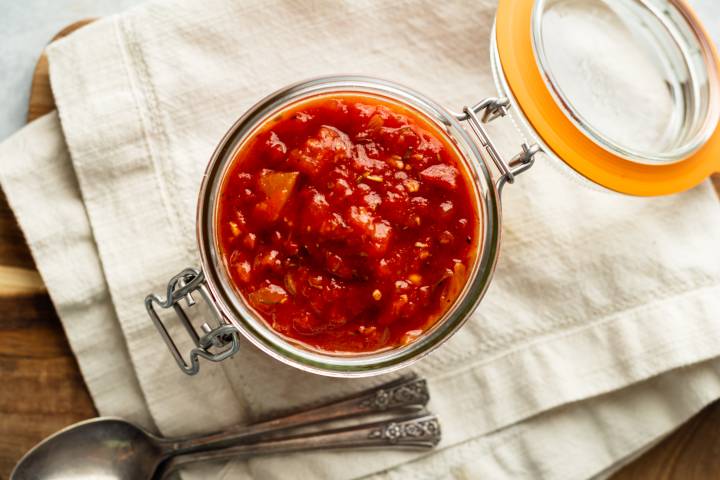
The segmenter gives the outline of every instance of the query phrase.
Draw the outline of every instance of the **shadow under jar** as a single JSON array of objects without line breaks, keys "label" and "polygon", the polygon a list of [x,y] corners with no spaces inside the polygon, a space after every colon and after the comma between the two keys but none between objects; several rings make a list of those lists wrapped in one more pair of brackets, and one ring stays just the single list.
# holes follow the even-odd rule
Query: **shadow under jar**
[{"label": "shadow under jar", "polygon": [[[418,92],[385,80],[355,76],[323,77],[288,86],[257,103],[230,128],[211,158],[201,185],[197,215],[197,233],[202,269],[187,269],[170,280],[165,298],[149,294],[144,305],[181,369],[190,375],[199,371],[199,357],[218,362],[238,352],[240,334],[277,360],[306,371],[328,376],[355,377],[375,375],[407,366],[439,346],[468,320],[489,285],[498,258],[501,227],[500,192],[531,166],[541,151],[589,183],[620,193],[635,195],[669,194],[692,188],[720,168],[720,93],[717,52],[690,7],[680,0],[500,0],[491,42],[492,66],[499,94],[454,114]],[[374,212],[379,197],[395,186],[407,195],[425,193],[434,209],[447,197],[459,204],[467,244],[442,250],[437,209],[417,219],[403,209]],[[380,129],[385,121],[395,131],[405,128],[435,144],[437,160],[412,165],[415,143],[408,148],[402,136],[379,150],[367,147],[367,130]],[[415,277],[396,265],[380,277],[377,267],[396,246],[409,264],[423,265],[422,250],[433,243],[436,262]],[[497,150],[485,123],[513,121],[518,129],[517,151],[507,157]],[[302,160],[319,152],[346,173],[339,186],[350,186],[348,202],[325,201],[338,185],[335,176],[326,183],[326,170]],[[172,308],[195,345],[186,360],[170,334],[155,307]],[[197,330],[181,305],[194,306],[197,291],[213,313]],[[422,287],[425,303],[405,317],[391,300],[415,298]],[[344,234],[336,238],[315,214],[322,209]],[[308,124],[291,132],[287,124],[294,119]],[[346,113],[332,117],[332,105],[342,105]],[[310,111],[327,121],[305,122]],[[425,180],[434,193],[419,192]],[[301,294],[301,290],[314,288],[320,293]],[[379,196],[365,202],[364,192]],[[425,169],[445,164],[450,170]],[[395,152],[393,142],[404,148]]]}]

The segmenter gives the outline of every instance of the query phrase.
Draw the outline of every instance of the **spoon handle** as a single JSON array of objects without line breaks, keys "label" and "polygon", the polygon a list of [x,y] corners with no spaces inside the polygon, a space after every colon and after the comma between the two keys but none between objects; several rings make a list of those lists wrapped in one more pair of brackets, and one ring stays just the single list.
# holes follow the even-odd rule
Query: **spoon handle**
[{"label": "spoon handle", "polygon": [[309,451],[369,447],[381,447],[415,449],[429,449],[438,444],[441,438],[441,429],[437,416],[424,412],[387,421],[368,423],[326,431],[278,438],[257,443],[238,445],[222,449],[183,454],[167,460],[157,471],[154,478],[161,480],[180,467],[193,463],[216,460],[241,459],[261,455]]},{"label": "spoon handle", "polygon": [[183,439],[166,439],[159,442],[166,456],[173,456],[197,451],[221,448],[236,444],[270,439],[287,433],[289,429],[345,418],[400,409],[411,410],[421,410],[430,399],[426,381],[410,373],[393,381],[360,393],[345,399],[283,417],[208,435]]}]

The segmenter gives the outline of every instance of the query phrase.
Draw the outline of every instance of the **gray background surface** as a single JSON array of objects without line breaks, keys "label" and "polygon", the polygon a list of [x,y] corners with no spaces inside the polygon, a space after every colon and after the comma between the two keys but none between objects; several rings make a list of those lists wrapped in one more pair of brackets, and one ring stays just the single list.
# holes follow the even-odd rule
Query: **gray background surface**
[{"label": "gray background surface", "polygon": [[[38,55],[51,37],[66,25],[83,18],[104,16],[122,11],[144,0],[0,0],[0,141],[4,139],[24,125],[32,74]],[[720,42],[720,0],[691,0],[716,42]]]}]

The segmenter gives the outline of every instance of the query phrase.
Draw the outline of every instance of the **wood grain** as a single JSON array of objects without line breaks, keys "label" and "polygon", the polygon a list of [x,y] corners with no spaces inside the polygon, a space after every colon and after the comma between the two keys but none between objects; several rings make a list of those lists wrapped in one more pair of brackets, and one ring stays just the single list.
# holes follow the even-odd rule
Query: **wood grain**
[{"label": "wood grain", "polygon": [[[16,461],[33,445],[56,430],[82,419],[93,417],[96,413],[56,314],[4,195],[0,191],[0,313],[0,441],[0,480],[7,478]],[[614,480],[703,480],[720,478],[720,401],[707,408],[658,445],[614,476]],[[50,85],[47,59],[43,53],[38,61],[33,80],[28,116],[28,122],[55,109]],[[66,35],[92,21],[88,18],[66,27],[53,40]],[[712,181],[720,194],[720,177],[714,176]]]},{"label": "wood grain", "polygon": [[[15,463],[28,449],[47,436],[68,425],[97,415],[55,311],[20,230],[7,203],[4,194],[0,193],[0,313],[0,430],[0,479],[7,479]],[[43,53],[38,61],[33,79],[28,115],[30,121],[55,109],[50,87],[47,59]],[[90,22],[90,18],[69,26],[54,38],[60,38]]]},{"label": "wood grain", "polygon": [[[29,122],[55,109],[55,103],[52,94],[49,73],[49,66],[47,57],[43,51],[39,58],[34,71],[27,117],[27,121]],[[67,26],[59,32],[52,38],[51,42],[66,36],[80,28],[94,21],[94,18],[87,18],[79,21]]]},{"label": "wood grain", "polygon": [[714,480],[720,478],[720,402],[716,402],[702,411],[661,443],[616,474],[612,480]]}]

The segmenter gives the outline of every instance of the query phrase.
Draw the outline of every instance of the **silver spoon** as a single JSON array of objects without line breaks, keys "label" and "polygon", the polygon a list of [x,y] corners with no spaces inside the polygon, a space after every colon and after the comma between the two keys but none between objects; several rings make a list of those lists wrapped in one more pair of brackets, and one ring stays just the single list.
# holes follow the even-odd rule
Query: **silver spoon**
[{"label": "silver spoon", "polygon": [[[102,478],[107,480],[134,479],[150,479],[161,464],[165,473],[187,463],[231,456],[255,455],[312,449],[339,447],[392,445],[425,448],[432,447],[439,441],[440,433],[437,419],[422,414],[429,395],[425,381],[412,376],[407,376],[346,399],[284,417],[208,435],[171,439],[157,437],[126,421],[115,418],[98,418],[75,424],[47,438],[24,455],[11,474],[11,480],[50,480]],[[340,419],[392,411],[415,411],[420,417],[367,424],[347,428],[301,435],[291,433],[297,428]],[[237,447],[227,449],[226,456],[219,457],[221,449],[240,444],[247,445],[245,449]],[[215,450],[217,456],[198,454],[209,450]],[[178,457],[174,462],[166,462],[173,457]]]},{"label": "silver spoon", "polygon": [[264,442],[243,444],[216,450],[202,451],[172,457],[161,465],[153,478],[163,480],[177,469],[193,463],[215,460],[241,459],[261,455],[311,451],[374,447],[412,449],[431,449],[439,443],[441,435],[440,425],[436,416],[424,411],[418,413],[380,422],[362,423],[354,426],[307,434],[277,438]]}]

